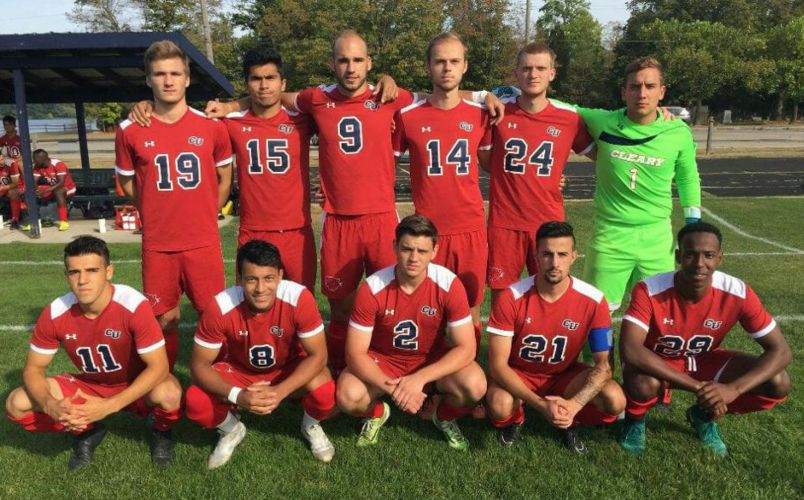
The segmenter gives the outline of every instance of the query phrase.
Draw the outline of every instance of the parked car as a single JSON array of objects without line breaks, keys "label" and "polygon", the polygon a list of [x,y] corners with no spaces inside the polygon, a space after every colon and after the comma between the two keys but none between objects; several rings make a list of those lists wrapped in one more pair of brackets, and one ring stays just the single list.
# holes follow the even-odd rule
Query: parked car
[{"label": "parked car", "polygon": [[690,112],[687,108],[679,106],[666,106],[667,110],[678,118],[685,122],[685,123],[690,124],[691,122],[691,116]]}]

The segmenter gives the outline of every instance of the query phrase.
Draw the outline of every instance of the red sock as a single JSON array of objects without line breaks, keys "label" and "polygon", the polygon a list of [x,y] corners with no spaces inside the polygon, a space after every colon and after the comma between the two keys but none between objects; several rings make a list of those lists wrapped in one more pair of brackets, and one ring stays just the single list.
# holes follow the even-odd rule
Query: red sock
[{"label": "red sock", "polygon": [[165,346],[168,357],[170,373],[173,373],[175,364],[177,360],[179,347],[178,344],[178,329],[174,327],[174,329],[163,332],[165,340]]},{"label": "red sock", "polygon": [[618,415],[613,415],[603,412],[590,402],[585,405],[576,415],[574,419],[574,424],[594,425],[599,425],[611,423],[617,420]]},{"label": "red sock", "polygon": [[330,321],[326,334],[326,339],[329,359],[331,367],[336,371],[340,372],[346,367],[345,356],[345,345],[348,323],[337,321]]},{"label": "red sock", "polygon": [[375,403],[373,408],[369,411],[365,413],[360,415],[355,415],[363,418],[378,418],[382,416],[384,409],[383,402],[379,400],[375,402]]},{"label": "red sock", "polygon": [[490,418],[492,425],[497,428],[503,428],[515,423],[523,424],[525,418],[523,405],[520,404],[509,416],[503,419],[496,419]]},{"label": "red sock", "polygon": [[60,207],[62,206],[58,207],[58,212],[59,220],[62,221],[67,221],[68,217],[67,212],[67,208],[65,207]]},{"label": "red sock", "polygon": [[304,395],[301,399],[301,403],[306,413],[317,420],[322,421],[331,416],[335,407],[335,384],[334,380],[329,380]]},{"label": "red sock", "polygon": [[152,413],[154,416],[154,429],[160,431],[166,431],[171,429],[181,418],[181,408],[179,407],[172,410],[165,410],[157,406],[153,408]]},{"label": "red sock", "polygon": [[737,398],[731,403],[728,406],[728,413],[733,414],[738,414],[747,413],[771,409],[777,404],[787,399],[786,397],[780,398],[772,398],[759,394],[745,393]]},{"label": "red sock", "polygon": [[50,433],[65,432],[69,432],[73,434],[79,434],[94,427],[94,424],[89,424],[84,431],[67,431],[64,425],[56,422],[47,414],[39,412],[30,412],[22,417],[16,418],[8,415],[8,419],[18,424],[28,431],[33,432],[46,432]]},{"label": "red sock", "polygon": [[208,429],[215,428],[223,422],[233,405],[223,402],[207,393],[195,385],[191,385],[185,392],[185,414],[188,419],[194,422],[203,428]]},{"label": "red sock", "polygon": [[21,208],[21,200],[17,199],[12,199],[14,200],[10,200],[11,214],[11,220],[17,222],[18,222],[20,218]]},{"label": "red sock", "polygon": [[647,411],[656,404],[658,397],[655,397],[645,402],[641,402],[634,400],[626,394],[627,401],[626,408],[626,413],[629,418],[633,420],[638,420],[642,419]]},{"label": "red sock", "polygon": [[468,407],[456,407],[451,404],[449,398],[443,398],[443,399],[437,410],[437,416],[439,420],[446,421],[451,421],[470,413],[474,409],[475,403]]}]

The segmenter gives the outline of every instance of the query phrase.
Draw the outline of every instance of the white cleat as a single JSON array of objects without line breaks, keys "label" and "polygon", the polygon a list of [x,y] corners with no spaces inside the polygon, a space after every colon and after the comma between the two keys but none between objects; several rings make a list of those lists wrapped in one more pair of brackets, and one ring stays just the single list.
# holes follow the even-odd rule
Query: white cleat
[{"label": "white cleat", "polygon": [[242,422],[238,422],[232,431],[228,433],[222,433],[220,430],[218,431],[221,435],[215,448],[208,458],[208,469],[212,470],[220,467],[227,463],[231,457],[235,449],[242,441],[246,434],[246,427]]},{"label": "white cleat", "polygon": [[310,444],[311,451],[315,458],[326,463],[330,462],[334,456],[335,448],[326,435],[320,424],[316,424],[306,427],[302,425],[301,430],[302,435]]}]

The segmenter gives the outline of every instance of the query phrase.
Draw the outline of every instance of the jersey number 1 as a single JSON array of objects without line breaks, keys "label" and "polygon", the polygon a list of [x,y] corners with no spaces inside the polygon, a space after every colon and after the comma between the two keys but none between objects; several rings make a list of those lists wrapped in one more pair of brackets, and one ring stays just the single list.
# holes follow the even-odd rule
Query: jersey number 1
[{"label": "jersey number 1", "polygon": [[110,346],[106,344],[98,344],[96,350],[103,365],[99,367],[94,358],[93,353],[90,347],[80,347],[76,349],[76,354],[81,358],[83,366],[82,369],[85,373],[91,374],[98,373],[102,371],[107,373],[120,370],[122,367],[114,358]]},{"label": "jersey number 1", "polygon": [[[176,172],[176,181],[181,188],[185,190],[189,190],[197,188],[201,181],[200,159],[193,153],[189,152],[181,152],[175,159],[173,165]],[[174,182],[171,175],[171,164],[169,155],[165,154],[159,154],[154,159],[158,174],[157,187],[158,191],[172,191],[174,188]]]}]

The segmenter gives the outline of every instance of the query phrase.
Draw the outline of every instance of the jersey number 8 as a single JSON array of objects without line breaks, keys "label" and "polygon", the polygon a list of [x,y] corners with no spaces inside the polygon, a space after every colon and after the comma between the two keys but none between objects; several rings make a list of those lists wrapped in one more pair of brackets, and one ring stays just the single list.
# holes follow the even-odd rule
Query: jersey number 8
[{"label": "jersey number 8", "polygon": [[269,344],[264,344],[262,345],[255,345],[249,349],[249,363],[256,368],[263,369],[271,368],[276,362],[274,355],[274,348]]}]

